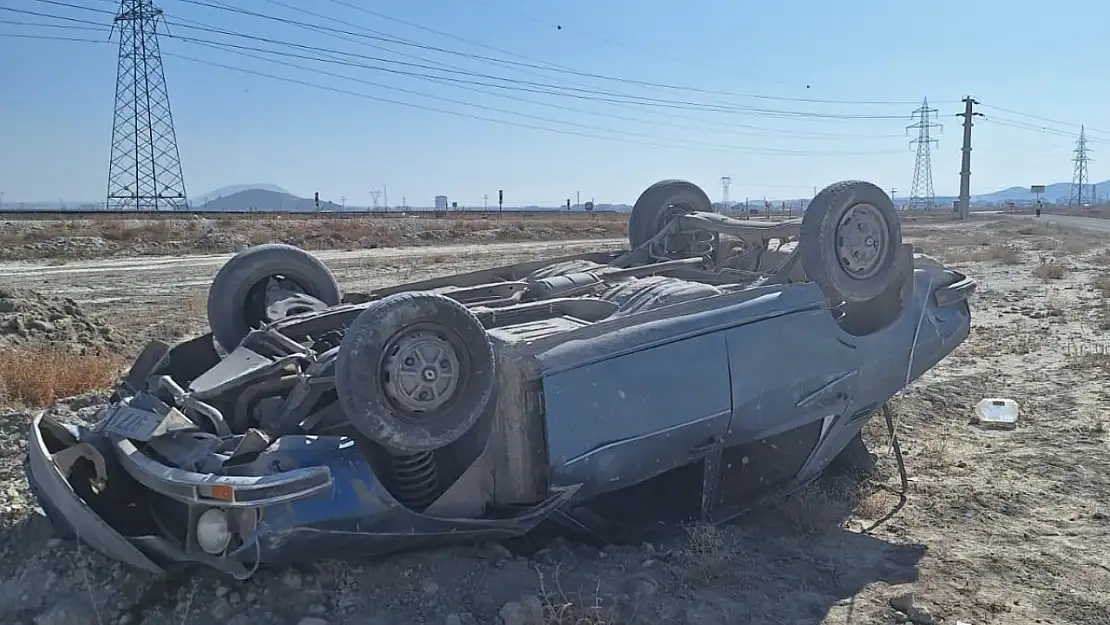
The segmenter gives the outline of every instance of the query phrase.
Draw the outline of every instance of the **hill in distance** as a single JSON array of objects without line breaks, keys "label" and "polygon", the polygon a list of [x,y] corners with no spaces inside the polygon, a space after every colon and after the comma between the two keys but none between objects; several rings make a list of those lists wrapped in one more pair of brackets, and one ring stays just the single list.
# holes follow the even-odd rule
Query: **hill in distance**
[{"label": "hill in distance", "polygon": [[202,206],[211,201],[220,198],[234,195],[243,191],[254,190],[260,190],[269,191],[292,196],[288,191],[277,185],[266,183],[255,183],[251,184],[242,184],[230,185],[222,187],[205,194],[196,196],[190,196],[189,201],[191,206],[198,207]]},{"label": "hill in distance", "polygon": [[[249,188],[209,200],[203,204],[191,203],[194,208],[200,208],[213,211],[274,211],[315,212],[317,208],[314,199],[299,198],[287,192],[255,188]],[[326,201],[320,201],[319,210],[332,212],[344,210],[339,204]]]}]

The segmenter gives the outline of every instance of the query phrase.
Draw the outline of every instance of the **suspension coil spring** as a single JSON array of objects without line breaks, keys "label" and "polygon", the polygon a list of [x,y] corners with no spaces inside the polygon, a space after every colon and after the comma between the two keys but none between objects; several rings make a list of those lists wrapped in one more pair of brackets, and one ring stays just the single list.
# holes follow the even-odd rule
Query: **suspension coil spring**
[{"label": "suspension coil spring", "polygon": [[407,507],[419,512],[427,508],[439,495],[440,489],[437,466],[433,452],[422,452],[409,455],[390,455],[390,464],[393,486],[392,491],[397,500]]}]

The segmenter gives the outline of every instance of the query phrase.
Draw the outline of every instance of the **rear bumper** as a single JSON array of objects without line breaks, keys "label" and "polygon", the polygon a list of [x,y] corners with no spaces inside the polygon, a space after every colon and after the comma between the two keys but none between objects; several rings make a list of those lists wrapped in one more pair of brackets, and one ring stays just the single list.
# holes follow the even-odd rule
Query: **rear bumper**
[{"label": "rear bumper", "polygon": [[[79,497],[59,467],[47,446],[42,432],[44,413],[40,412],[33,417],[29,440],[27,476],[30,486],[53,524],[63,524],[81,541],[107,557],[159,575],[164,575],[165,571],[108,524]],[[58,429],[64,429],[61,425],[54,423]]]}]

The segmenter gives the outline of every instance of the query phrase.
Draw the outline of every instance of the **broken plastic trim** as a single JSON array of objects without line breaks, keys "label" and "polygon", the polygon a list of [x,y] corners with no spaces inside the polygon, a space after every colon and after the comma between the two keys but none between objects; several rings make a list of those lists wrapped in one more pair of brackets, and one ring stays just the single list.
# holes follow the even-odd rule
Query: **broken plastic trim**
[{"label": "broken plastic trim", "polygon": [[934,295],[938,307],[944,307],[969,299],[976,289],[977,285],[976,281],[959,272],[952,270],[947,270],[957,279],[953,283],[935,290]]},{"label": "broken plastic trim", "polygon": [[112,436],[122,467],[139,483],[162,495],[187,504],[202,504],[230,508],[263,506],[292,502],[330,491],[334,485],[330,469],[322,466],[302,468],[276,474],[257,477],[243,476],[225,476],[192,472],[167,466],[146,456],[129,439]]},{"label": "broken plastic trim", "polygon": [[32,482],[32,487],[44,507],[53,507],[65,523],[69,524],[80,539],[97,551],[125,563],[158,575],[165,575],[164,570],[113,529],[78,496],[60,470],[43,437],[41,428],[46,411],[38,411],[32,419],[28,448],[29,478]]}]

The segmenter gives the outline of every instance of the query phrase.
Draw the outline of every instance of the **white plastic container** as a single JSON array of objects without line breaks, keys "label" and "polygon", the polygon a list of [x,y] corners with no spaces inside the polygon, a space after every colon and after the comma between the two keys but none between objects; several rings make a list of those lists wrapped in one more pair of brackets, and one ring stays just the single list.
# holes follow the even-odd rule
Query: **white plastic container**
[{"label": "white plastic container", "polygon": [[984,398],[974,407],[974,420],[984,428],[1007,429],[1016,428],[1019,410],[1019,406],[1013,399],[1005,398]]}]

